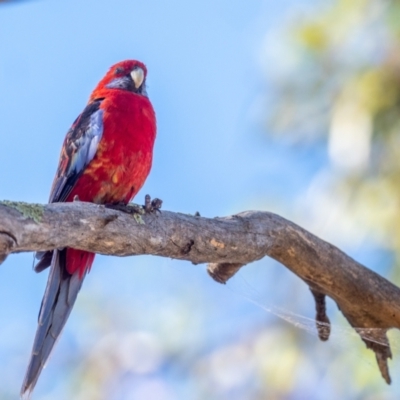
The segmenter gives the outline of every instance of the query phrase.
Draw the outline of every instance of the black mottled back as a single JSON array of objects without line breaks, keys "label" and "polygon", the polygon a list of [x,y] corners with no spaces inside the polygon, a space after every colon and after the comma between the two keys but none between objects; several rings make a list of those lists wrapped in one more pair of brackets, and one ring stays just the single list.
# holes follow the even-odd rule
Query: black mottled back
[{"label": "black mottled back", "polygon": [[[77,118],[68,132],[65,139],[61,153],[59,165],[53,185],[49,200],[50,203],[55,202],[61,202],[65,201],[72,190],[78,179],[83,172],[85,167],[92,159],[88,159],[87,149],[93,136],[101,136],[102,132],[102,125],[98,127],[93,127],[93,117],[99,110],[103,98],[95,100],[86,106],[83,112]],[[95,133],[91,132],[97,129]],[[101,132],[97,132],[100,128]]]}]

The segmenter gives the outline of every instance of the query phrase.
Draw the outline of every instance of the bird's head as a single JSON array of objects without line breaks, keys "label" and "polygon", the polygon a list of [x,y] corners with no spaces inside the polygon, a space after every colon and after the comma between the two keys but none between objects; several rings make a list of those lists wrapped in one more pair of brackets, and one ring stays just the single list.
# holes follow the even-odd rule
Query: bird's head
[{"label": "bird's head", "polygon": [[144,64],[135,60],[125,60],[112,66],[104,77],[99,83],[93,92],[91,98],[92,100],[101,91],[111,89],[125,90],[140,95],[147,96],[145,81],[146,80],[147,70]]}]

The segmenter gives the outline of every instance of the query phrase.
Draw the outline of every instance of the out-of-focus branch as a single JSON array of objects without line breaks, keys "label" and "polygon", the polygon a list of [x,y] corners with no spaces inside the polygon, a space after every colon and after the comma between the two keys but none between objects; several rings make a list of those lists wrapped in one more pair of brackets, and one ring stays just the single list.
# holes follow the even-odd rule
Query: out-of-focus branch
[{"label": "out-of-focus branch", "polygon": [[[4,260],[9,253],[28,251],[43,251],[57,248],[70,247],[110,255],[122,256],[146,254],[190,261],[194,264],[209,263],[209,274],[219,282],[224,283],[244,265],[267,256],[271,257],[280,262],[304,281],[311,288],[316,304],[316,321],[320,337],[323,341],[328,339],[330,330],[329,321],[325,313],[325,295],[331,297],[368,347],[375,352],[380,371],[386,382],[391,383],[386,360],[392,355],[386,333],[389,328],[400,328],[400,289],[384,278],[358,263],[334,246],[322,240],[293,223],[277,215],[268,212],[250,211],[222,218],[209,218],[165,211],[149,213],[131,214],[88,203],[77,202],[39,205],[16,202],[0,202],[0,260]],[[133,208],[128,205],[126,211]]]},{"label": "out-of-focus branch", "polygon": [[25,1],[27,0],[0,0],[0,5],[4,4],[15,3]]}]

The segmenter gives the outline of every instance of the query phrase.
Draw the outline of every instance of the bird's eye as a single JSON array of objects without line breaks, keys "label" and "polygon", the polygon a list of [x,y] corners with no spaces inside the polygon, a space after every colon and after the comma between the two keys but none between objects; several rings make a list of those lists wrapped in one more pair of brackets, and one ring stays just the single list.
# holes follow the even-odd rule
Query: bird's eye
[{"label": "bird's eye", "polygon": [[144,73],[143,69],[139,67],[135,67],[131,72],[130,74],[133,81],[136,89],[139,89],[142,84],[144,80]]},{"label": "bird's eye", "polygon": [[115,75],[118,75],[124,72],[124,69],[121,67],[117,67],[114,72]]}]

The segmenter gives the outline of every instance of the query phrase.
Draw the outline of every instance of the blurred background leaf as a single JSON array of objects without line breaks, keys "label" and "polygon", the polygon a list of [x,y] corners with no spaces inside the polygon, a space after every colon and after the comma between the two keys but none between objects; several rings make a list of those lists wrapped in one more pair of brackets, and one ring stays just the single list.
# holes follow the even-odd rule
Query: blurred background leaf
[{"label": "blurred background leaf", "polygon": [[[266,72],[273,85],[266,99],[269,112],[266,120],[268,131],[285,138],[293,143],[314,146],[321,143],[328,159],[311,184],[316,195],[331,199],[325,209],[336,209],[337,197],[341,198],[343,220],[354,220],[357,226],[362,226],[379,246],[389,250],[395,258],[393,265],[398,264],[400,253],[400,207],[399,162],[400,120],[399,116],[400,98],[400,21],[400,1],[360,0],[351,2],[343,1],[324,2],[311,11],[298,14],[278,29],[280,40],[273,43],[267,39],[266,57],[276,70]],[[397,268],[393,268],[393,279],[399,279],[394,275]]]}]

